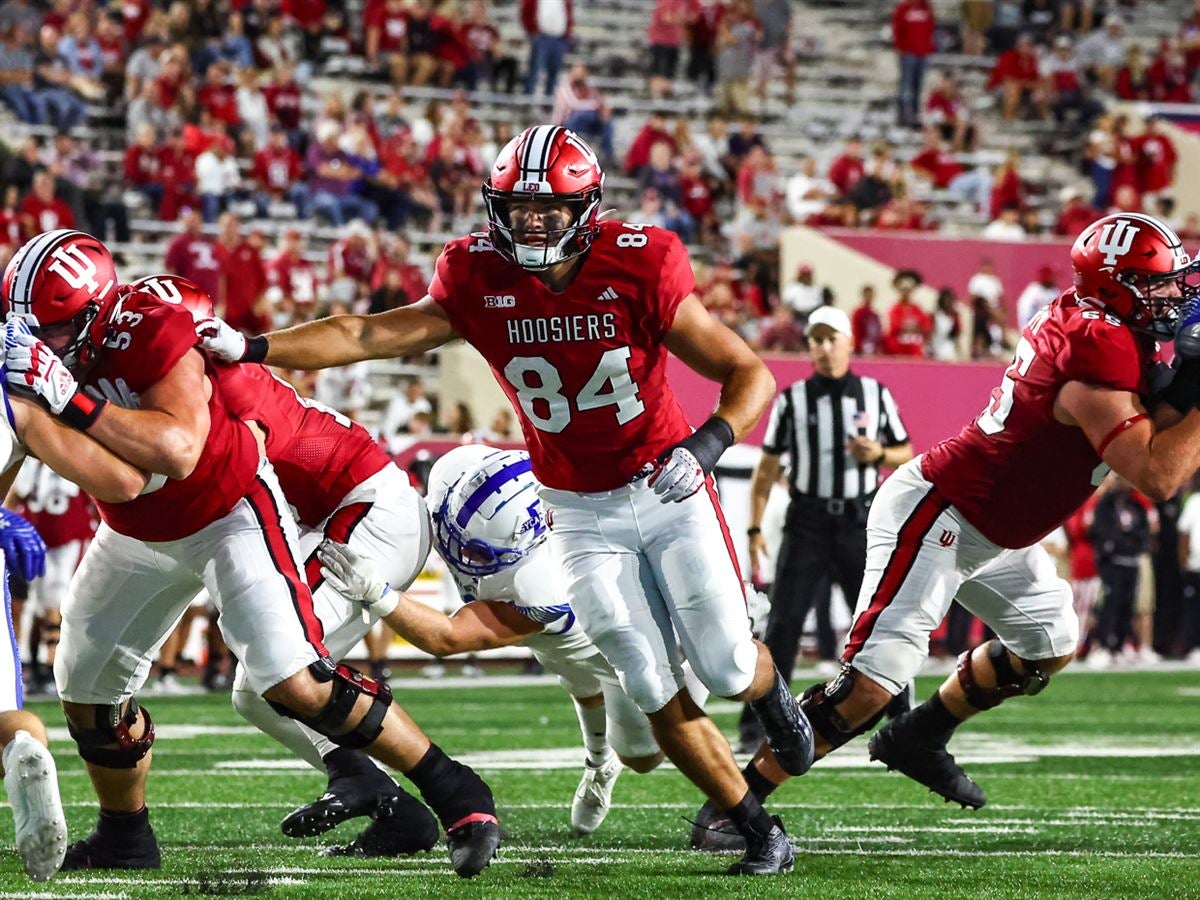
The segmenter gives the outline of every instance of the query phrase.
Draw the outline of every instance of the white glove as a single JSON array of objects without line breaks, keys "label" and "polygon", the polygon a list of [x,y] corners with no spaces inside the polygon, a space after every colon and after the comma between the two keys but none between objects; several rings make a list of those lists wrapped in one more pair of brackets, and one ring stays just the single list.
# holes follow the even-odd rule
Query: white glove
[{"label": "white glove", "polygon": [[4,327],[4,360],[6,382],[19,392],[36,397],[56,415],[60,415],[79,389],[74,377],[52,350],[33,335],[24,318],[11,316]]},{"label": "white glove", "polygon": [[243,361],[247,350],[247,339],[243,334],[216,316],[197,320],[195,328],[202,348],[214,357],[225,362],[236,363]]},{"label": "white glove", "polygon": [[704,484],[706,476],[696,457],[685,447],[676,447],[666,459],[657,464],[647,483],[660,498],[662,503],[680,502],[696,493]]},{"label": "white glove", "polygon": [[395,609],[401,596],[389,587],[387,581],[378,576],[374,563],[368,558],[359,554],[348,546],[326,538],[319,546],[317,554],[322,564],[321,573],[333,588],[345,597],[362,605],[365,611],[378,618],[384,618]]}]

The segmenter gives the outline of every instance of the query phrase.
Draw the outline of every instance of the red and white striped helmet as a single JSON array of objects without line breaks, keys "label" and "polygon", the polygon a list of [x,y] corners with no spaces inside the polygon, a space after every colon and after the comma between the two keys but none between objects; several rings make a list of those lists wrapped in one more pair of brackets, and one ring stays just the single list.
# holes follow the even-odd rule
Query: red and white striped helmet
[{"label": "red and white striped helmet", "polygon": [[[491,242],[498,252],[524,268],[538,271],[585,253],[599,230],[598,221],[604,176],[595,153],[577,134],[563,127],[542,125],[529,128],[510,141],[500,152],[483,189]],[[530,229],[524,215],[531,208],[535,210],[537,226]]]},{"label": "red and white striped helmet", "polygon": [[213,301],[207,293],[192,281],[174,274],[160,274],[144,277],[121,288],[123,292],[143,291],[152,295],[167,303],[180,305],[188,310],[196,321],[213,317],[215,313]]},{"label": "red and white striped helmet", "polygon": [[91,326],[116,297],[117,277],[111,253],[99,239],[77,230],[61,229],[40,234],[21,247],[6,266],[0,291],[0,304],[5,314],[32,314],[38,321],[36,333],[70,368],[84,362]]}]

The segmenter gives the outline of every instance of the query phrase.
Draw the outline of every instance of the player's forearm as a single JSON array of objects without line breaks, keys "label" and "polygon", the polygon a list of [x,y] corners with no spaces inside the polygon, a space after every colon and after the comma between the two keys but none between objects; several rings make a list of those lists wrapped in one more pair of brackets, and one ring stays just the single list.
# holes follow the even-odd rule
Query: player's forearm
[{"label": "player's forearm", "polygon": [[773,485],[778,478],[780,467],[778,457],[764,453],[752,475],[749,520],[749,527],[760,527]]},{"label": "player's forearm", "polygon": [[365,316],[339,315],[266,334],[267,354],[263,361],[269,365],[296,370],[315,370],[354,363],[373,358],[363,342]]},{"label": "player's forearm", "polygon": [[440,657],[469,652],[477,652],[519,642],[523,636],[513,633],[500,633],[493,629],[482,628],[474,616],[462,614],[466,608],[453,617],[413,600],[402,594],[400,602],[385,620],[400,636],[424,652]]},{"label": "player's forearm", "polygon": [[719,403],[714,414],[727,422],[734,433],[735,442],[743,439],[756,425],[775,396],[775,380],[767,367],[758,358],[734,366],[723,380]]},{"label": "player's forearm", "polygon": [[198,413],[203,419],[197,424],[184,422],[168,414],[152,410],[131,410],[109,403],[92,426],[87,431],[88,435],[120,457],[140,469],[175,479],[183,479],[189,476],[199,462],[209,430],[207,406]]},{"label": "player's forearm", "polygon": [[1139,466],[1133,467],[1133,471],[1124,471],[1114,464],[1112,468],[1125,477],[1138,490],[1154,501],[1164,501],[1177,494],[1200,467],[1200,410],[1193,409],[1175,425],[1155,432],[1150,436]]}]

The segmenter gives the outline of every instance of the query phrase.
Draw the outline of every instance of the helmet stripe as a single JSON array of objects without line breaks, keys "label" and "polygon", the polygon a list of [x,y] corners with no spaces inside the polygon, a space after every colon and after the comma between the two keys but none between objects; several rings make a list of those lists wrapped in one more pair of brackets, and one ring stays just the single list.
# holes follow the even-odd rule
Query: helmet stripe
[{"label": "helmet stripe", "polygon": [[1177,234],[1168,226],[1153,217],[1144,214],[1136,213],[1126,213],[1122,212],[1115,215],[1125,218],[1134,219],[1149,225],[1155,229],[1172,246],[1180,245],[1181,241]]},{"label": "helmet stripe", "polygon": [[489,497],[504,485],[531,471],[531,460],[527,457],[509,464],[490,476],[472,493],[458,513],[455,519],[457,525],[461,528],[465,528],[470,519],[483,505]]},{"label": "helmet stripe", "polygon": [[550,151],[553,145],[556,134],[560,130],[559,126],[536,126],[529,131],[522,158],[521,168],[522,172],[521,176],[523,181],[543,181],[547,170]]},{"label": "helmet stripe", "polygon": [[76,234],[86,236],[82,233],[71,229],[59,229],[41,234],[29,242],[21,251],[23,257],[18,263],[9,301],[11,310],[21,314],[32,313],[32,289],[36,274],[40,271],[46,257],[65,237]]}]

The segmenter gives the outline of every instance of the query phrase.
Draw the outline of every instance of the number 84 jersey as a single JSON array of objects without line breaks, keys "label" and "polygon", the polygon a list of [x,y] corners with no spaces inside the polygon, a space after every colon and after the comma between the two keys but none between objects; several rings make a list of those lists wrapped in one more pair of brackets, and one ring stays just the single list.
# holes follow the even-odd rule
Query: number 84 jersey
[{"label": "number 84 jersey", "polygon": [[606,491],[627,483],[641,467],[690,433],[690,427],[666,380],[667,351],[662,342],[680,303],[695,289],[694,277],[686,251],[676,235],[661,228],[604,221],[573,282],[561,293],[553,292],[534,275],[502,257],[481,234],[451,241],[439,257],[429,293],[442,306],[456,332],[484,356],[520,418],[536,478],[547,487],[582,492]]},{"label": "number 84 jersey", "polygon": [[981,415],[957,435],[937,445],[922,458],[922,472],[977,530],[1000,547],[1019,548],[1034,544],[1059,525],[1086,501],[1108,472],[1083,430],[1057,421],[1053,410],[1059,390],[1071,380],[1147,397],[1150,371],[1158,356],[1155,341],[1137,334],[1109,313],[1068,291],[1035,316],[1024,330],[1012,362]]}]

